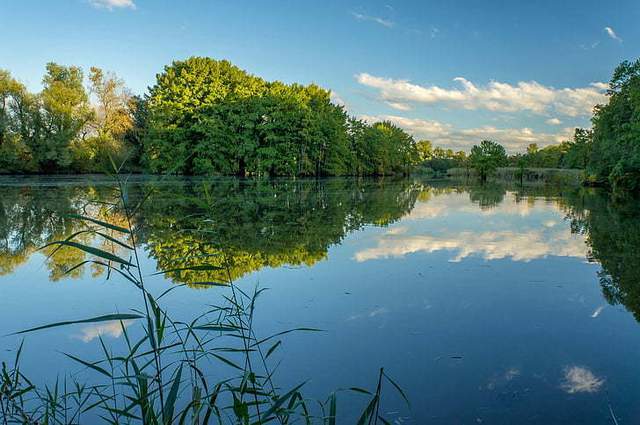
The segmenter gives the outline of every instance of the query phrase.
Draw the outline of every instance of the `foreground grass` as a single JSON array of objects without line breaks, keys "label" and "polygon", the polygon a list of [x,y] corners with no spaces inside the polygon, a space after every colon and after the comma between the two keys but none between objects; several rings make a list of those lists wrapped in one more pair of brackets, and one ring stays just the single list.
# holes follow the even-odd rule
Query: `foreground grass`
[{"label": "foreground grass", "polygon": [[[117,177],[118,200],[105,207],[119,217],[118,224],[88,215],[72,216],[86,224],[84,229],[45,247],[50,256],[60,249],[77,249],[90,255],[90,259],[79,264],[67,272],[88,263],[107,269],[109,277],[135,286],[139,291],[141,308],[127,312],[47,324],[15,333],[21,335],[81,323],[120,322],[124,342],[121,347],[108,346],[100,337],[101,354],[98,360],[83,359],[71,353],[63,354],[87,370],[94,379],[83,381],[70,374],[44,387],[37,386],[20,367],[23,344],[19,346],[12,364],[3,363],[0,378],[0,423],[51,424],[76,424],[101,422],[111,424],[261,424],[274,423],[337,424],[337,391],[320,401],[309,400],[303,394],[305,379],[292,388],[281,389],[276,383],[270,357],[282,347],[283,337],[291,332],[318,332],[318,329],[306,328],[287,329],[272,335],[258,336],[254,328],[256,303],[263,291],[259,289],[248,292],[233,284],[226,257],[214,264],[203,264],[163,270],[155,274],[163,275],[190,270],[225,272],[226,280],[197,283],[218,288],[223,292],[221,305],[213,305],[188,322],[174,320],[162,305],[166,296],[183,285],[176,285],[156,296],[147,290],[140,260],[135,216],[152,192],[147,193],[136,202],[129,201],[126,181]],[[381,412],[383,387],[390,386],[408,402],[403,390],[380,368],[374,391],[354,387],[345,390],[366,396],[357,424],[389,423]],[[79,237],[88,233],[101,240],[99,246],[80,243]],[[205,215],[213,199],[206,193],[200,201]],[[131,332],[127,324],[135,321],[141,332]],[[212,369],[220,373],[212,377]]]}]

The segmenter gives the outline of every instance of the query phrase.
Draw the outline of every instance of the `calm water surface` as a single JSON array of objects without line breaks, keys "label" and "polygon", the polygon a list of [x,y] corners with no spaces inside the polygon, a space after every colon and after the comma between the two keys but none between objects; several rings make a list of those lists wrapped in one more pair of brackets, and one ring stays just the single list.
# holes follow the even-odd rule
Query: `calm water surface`
[{"label": "calm water surface", "polygon": [[[162,181],[137,177],[128,184],[131,199],[154,187],[154,191],[139,213],[146,272],[196,261],[203,255],[223,251],[231,258],[231,274],[240,286],[271,288],[259,300],[257,329],[264,335],[291,327],[308,326],[327,330],[320,334],[295,334],[285,340],[277,381],[286,388],[308,378],[307,396],[322,398],[337,387],[374,386],[378,368],[382,366],[403,386],[412,402],[412,412],[405,410],[397,396],[390,391],[384,406],[396,423],[473,424],[562,424],[613,423],[612,414],[620,424],[640,423],[640,361],[640,325],[640,209],[635,203],[613,202],[605,194],[581,189],[474,187],[414,180],[393,181],[353,180],[247,182],[230,179]],[[85,258],[76,251],[62,249],[51,258],[36,248],[74,233],[80,224],[64,215],[70,212],[101,214],[100,204],[114,199],[113,185],[107,179],[73,178],[0,179],[0,334],[57,321],[128,311],[139,306],[137,289],[93,266],[68,271]],[[115,345],[122,338],[118,323],[48,330],[26,337],[23,370],[38,382],[52,382],[57,376],[81,370],[59,353],[70,352],[86,359],[98,356],[98,334]],[[186,320],[219,301],[224,288],[204,288],[196,283],[216,279],[215,273],[191,272],[148,278],[154,293],[186,282],[166,300],[170,315]],[[198,201],[206,190],[214,200],[208,220],[200,218]],[[2,336],[0,358],[9,360],[20,339]],[[346,395],[338,409],[351,419],[357,399]]]}]

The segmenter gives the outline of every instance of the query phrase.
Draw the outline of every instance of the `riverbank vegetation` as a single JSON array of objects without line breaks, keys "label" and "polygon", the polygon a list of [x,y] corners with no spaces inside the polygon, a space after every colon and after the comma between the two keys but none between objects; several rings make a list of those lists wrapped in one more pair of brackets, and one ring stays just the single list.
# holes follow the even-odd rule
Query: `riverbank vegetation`
[{"label": "riverbank vegetation", "polygon": [[638,192],[640,187],[640,60],[619,64],[609,84],[608,103],[595,107],[591,129],[576,129],[573,140],[543,147],[531,143],[524,152],[507,156],[500,152],[503,148],[493,141],[482,141],[468,153],[434,146],[427,140],[417,142],[406,132],[390,122],[367,123],[348,115],[343,107],[331,101],[331,92],[316,85],[285,84],[278,81],[270,82],[241,70],[227,61],[194,57],[174,62],[157,75],[156,83],[142,96],[133,96],[117,76],[97,68],[90,68],[86,87],[84,73],[79,67],[47,64],[41,92],[32,94],[6,71],[0,71],[0,173],[81,173],[102,172],[113,157],[117,162],[126,159],[130,171],[195,175],[284,176],[319,176],[407,174],[414,171],[440,178],[453,168],[474,169],[481,180],[485,180],[499,168],[512,167],[521,176],[529,174],[531,169],[582,169],[584,183],[609,186],[618,191]]},{"label": "riverbank vegetation", "polygon": [[190,175],[306,176],[371,175],[407,174],[417,159],[416,144],[411,136],[390,122],[367,123],[349,116],[343,107],[331,101],[331,92],[313,84],[307,86],[265,81],[238,68],[227,61],[193,57],[167,66],[145,96],[133,96],[116,75],[91,67],[86,88],[83,70],[77,67],[48,63],[41,93],[31,93],[6,71],[0,71],[0,173],[80,173],[101,172],[109,168],[109,157],[120,163],[126,158],[129,170]]}]

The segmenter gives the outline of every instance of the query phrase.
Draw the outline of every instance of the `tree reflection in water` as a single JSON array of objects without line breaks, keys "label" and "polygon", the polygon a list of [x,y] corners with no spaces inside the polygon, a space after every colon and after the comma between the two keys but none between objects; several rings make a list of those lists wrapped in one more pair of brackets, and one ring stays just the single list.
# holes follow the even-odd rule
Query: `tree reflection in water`
[{"label": "tree reflection in water", "polygon": [[[340,243],[349,233],[366,225],[385,226],[399,220],[412,211],[417,202],[429,204],[438,196],[453,193],[468,193],[470,201],[486,212],[504,203],[506,194],[510,192],[517,203],[551,202],[567,214],[572,232],[585,235],[589,247],[588,260],[601,263],[600,282],[604,296],[610,304],[623,304],[640,321],[640,206],[633,200],[612,199],[606,192],[580,188],[529,187],[508,188],[499,185],[465,186],[408,179],[400,180],[337,179],[315,180],[275,180],[261,181],[230,179],[196,180],[176,179],[167,181],[139,178],[129,184],[129,197],[136,200],[148,195],[139,212],[136,227],[149,256],[157,261],[159,269],[173,269],[201,264],[228,264],[230,276],[223,276],[219,271],[211,270],[175,272],[168,275],[173,281],[200,287],[199,283],[235,279],[262,268],[286,265],[311,265],[325,258],[329,247]],[[112,205],[116,195],[109,182],[102,181],[95,184],[51,184],[45,180],[36,180],[26,184],[0,184],[0,276],[12,273],[41,247],[52,241],[64,239],[84,229],[82,221],[68,217],[70,213],[89,215],[118,224],[125,219]],[[86,254],[73,248],[43,249],[51,281],[79,277],[89,270],[96,277],[105,273],[98,265],[74,267],[86,259]],[[94,240],[89,232],[77,236],[85,244]],[[101,249],[118,251],[117,244],[102,244]]]}]

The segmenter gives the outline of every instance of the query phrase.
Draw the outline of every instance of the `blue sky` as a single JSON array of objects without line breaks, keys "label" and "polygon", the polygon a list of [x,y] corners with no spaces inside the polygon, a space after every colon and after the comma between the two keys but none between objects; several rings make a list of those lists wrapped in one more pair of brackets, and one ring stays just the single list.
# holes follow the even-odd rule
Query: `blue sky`
[{"label": "blue sky", "polygon": [[350,113],[370,120],[389,118],[416,135],[455,149],[465,149],[485,137],[504,143],[512,151],[521,150],[529,143],[549,144],[566,138],[574,126],[588,126],[591,106],[603,100],[604,84],[619,61],[640,57],[640,2],[633,0],[610,2],[588,0],[544,1],[399,1],[389,0],[360,2],[329,0],[320,1],[126,0],[4,0],[0,6],[0,65],[34,90],[38,89],[46,61],[89,67],[95,65],[118,73],[135,93],[141,93],[154,82],[155,74],[173,60],[199,55],[228,59],[258,76],[290,82],[315,82],[334,91],[336,100],[344,102]]}]

